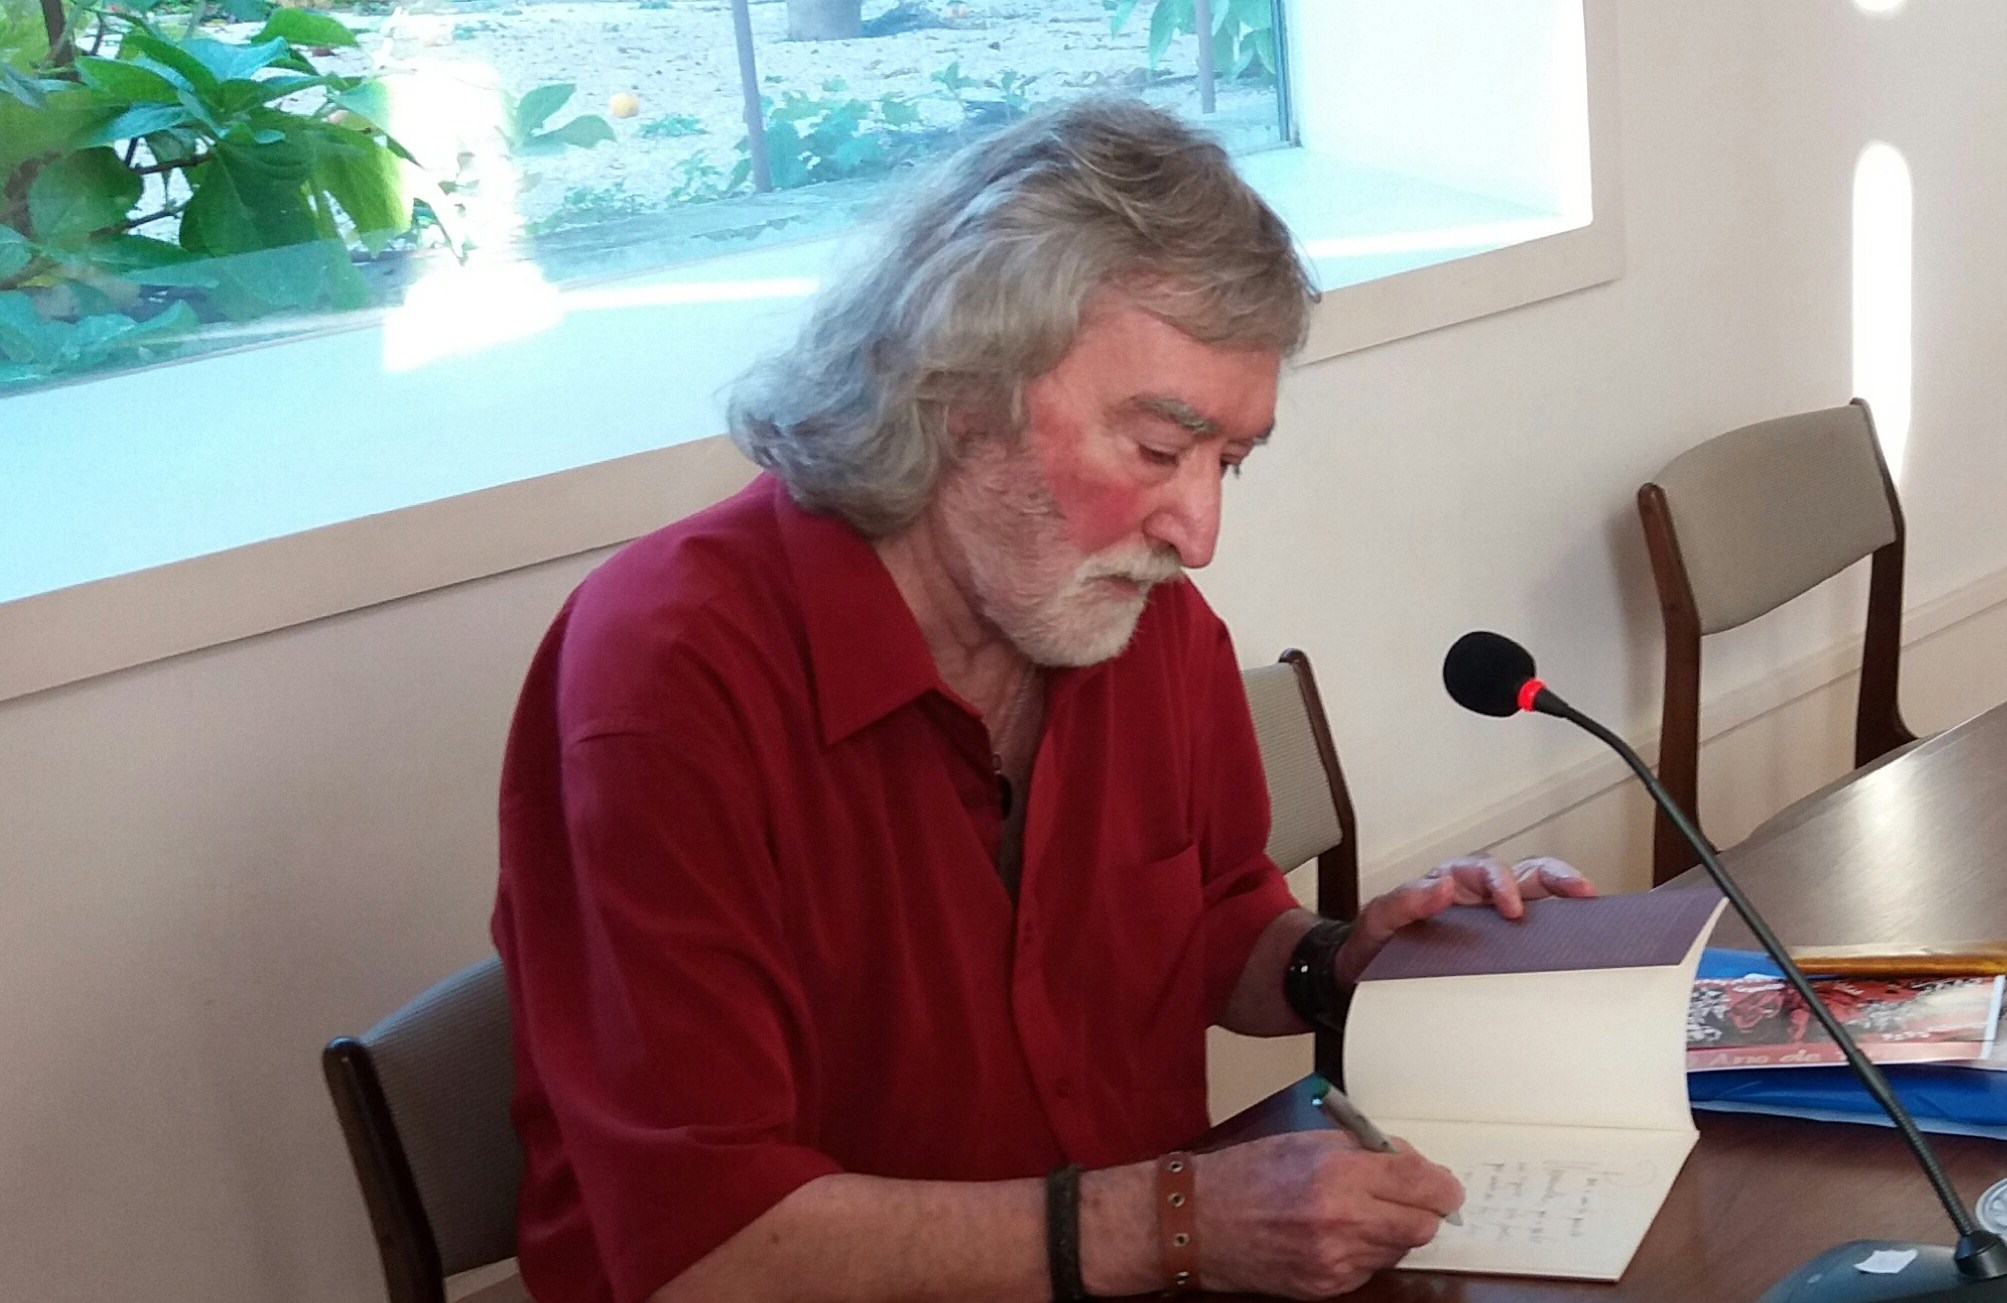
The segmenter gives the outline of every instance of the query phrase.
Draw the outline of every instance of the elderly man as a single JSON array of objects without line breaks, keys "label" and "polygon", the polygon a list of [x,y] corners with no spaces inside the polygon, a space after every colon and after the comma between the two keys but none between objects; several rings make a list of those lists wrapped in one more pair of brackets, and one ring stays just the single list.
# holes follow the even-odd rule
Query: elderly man
[{"label": "elderly man", "polygon": [[795,347],[748,377],[732,405],[735,439],[767,471],[734,498],[628,546],[584,583],[559,616],[532,665],[510,739],[502,792],[502,878],[495,923],[516,1021],[517,1123],[527,1153],[519,1223],[521,1270],[539,1303],[665,1303],[688,1299],[1046,1299],[1200,1286],[1312,1297],[1345,1291],[1429,1238],[1462,1195],[1451,1175],[1412,1152],[1368,1153],[1337,1131],[1275,1137],[1192,1158],[1177,1151],[1206,1126],[1205,1028],[1282,1035],[1340,1017],[1347,983],[1394,930],[1452,903],[1588,892],[1564,865],[1461,860],[1370,904],[1350,930],[1300,911],[1264,850],[1268,815],[1259,758],[1228,634],[1181,572],[1212,558],[1224,479],[1271,435],[1280,361],[1300,345],[1313,294],[1285,230],[1212,144],[1142,105],[1097,102],[1026,121],[958,155],[893,214],[875,258],[828,288]]}]

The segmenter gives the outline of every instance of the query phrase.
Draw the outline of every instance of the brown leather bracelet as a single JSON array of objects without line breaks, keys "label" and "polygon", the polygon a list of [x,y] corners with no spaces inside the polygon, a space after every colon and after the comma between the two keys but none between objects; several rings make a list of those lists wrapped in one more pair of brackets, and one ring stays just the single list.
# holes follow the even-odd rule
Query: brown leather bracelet
[{"label": "brown leather bracelet", "polygon": [[1195,1196],[1195,1161],[1189,1152],[1175,1152],[1161,1157],[1157,1165],[1157,1203],[1164,1289],[1172,1293],[1197,1293],[1200,1289],[1200,1257]]}]

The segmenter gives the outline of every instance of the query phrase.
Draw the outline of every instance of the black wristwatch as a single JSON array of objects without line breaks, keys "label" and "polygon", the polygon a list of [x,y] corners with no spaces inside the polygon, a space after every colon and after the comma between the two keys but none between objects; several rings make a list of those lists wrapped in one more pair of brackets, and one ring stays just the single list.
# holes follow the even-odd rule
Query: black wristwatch
[{"label": "black wristwatch", "polygon": [[1352,993],[1350,987],[1340,986],[1335,969],[1335,960],[1354,926],[1349,922],[1327,919],[1319,922],[1306,932],[1293,949],[1284,978],[1285,1001],[1294,1013],[1313,1029],[1341,1030]]}]

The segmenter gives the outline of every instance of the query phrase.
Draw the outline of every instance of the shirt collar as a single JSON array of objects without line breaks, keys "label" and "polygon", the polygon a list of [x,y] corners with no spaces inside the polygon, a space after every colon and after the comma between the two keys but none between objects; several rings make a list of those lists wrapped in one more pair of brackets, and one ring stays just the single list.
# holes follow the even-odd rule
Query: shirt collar
[{"label": "shirt collar", "polygon": [[[811,675],[824,745],[833,745],[931,690],[970,710],[941,679],[914,615],[872,545],[839,517],[808,512],[768,473],[781,538],[801,609],[808,641]],[[1047,718],[1084,685],[1105,673],[1116,661],[1106,661],[1088,667],[1047,669]],[[1162,594],[1152,593],[1152,607]]]},{"label": "shirt collar", "polygon": [[824,745],[837,743],[930,690],[945,691],[914,615],[871,544],[840,518],[807,512],[774,480],[773,501],[787,563],[791,572],[806,630],[812,682]]}]

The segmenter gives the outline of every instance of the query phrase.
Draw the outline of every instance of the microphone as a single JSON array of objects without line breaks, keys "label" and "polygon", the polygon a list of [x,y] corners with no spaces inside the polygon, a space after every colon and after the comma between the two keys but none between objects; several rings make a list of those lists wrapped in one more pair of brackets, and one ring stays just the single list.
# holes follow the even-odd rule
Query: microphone
[{"label": "microphone", "polygon": [[[1884,1076],[1816,995],[1798,966],[1720,862],[1713,849],[1636,753],[1610,730],[1568,704],[1537,677],[1533,656],[1517,643],[1498,633],[1475,630],[1456,640],[1443,664],[1444,685],[1455,702],[1474,712],[1503,718],[1527,710],[1567,720],[1598,738],[1622,758],[1699,858],[1703,867],[1846,1058],[1848,1065],[1894,1124],[1915,1157],[1958,1234],[1957,1248],[1884,1241],[1851,1241],[1824,1252],[1786,1276],[1761,1296],[1757,1303],[1866,1303],[1871,1300],[2007,1299],[2007,1246],[1998,1235],[1976,1224],[1949,1181],[1918,1127]],[[1891,1276],[1854,1271],[1854,1265],[1882,1249],[1917,1253],[1908,1267]]]}]

